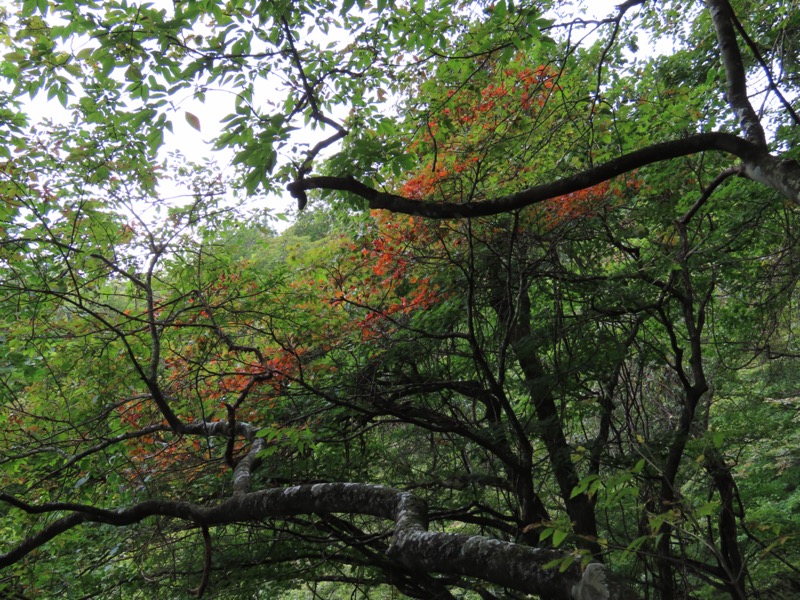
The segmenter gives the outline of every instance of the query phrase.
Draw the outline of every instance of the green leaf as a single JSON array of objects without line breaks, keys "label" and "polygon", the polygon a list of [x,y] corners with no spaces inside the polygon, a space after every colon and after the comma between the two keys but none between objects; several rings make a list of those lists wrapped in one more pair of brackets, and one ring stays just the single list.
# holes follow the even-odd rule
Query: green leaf
[{"label": "green leaf", "polygon": [[201,126],[199,118],[192,113],[185,111],[185,119],[188,124],[197,131],[201,131]]},{"label": "green leaf", "polygon": [[575,562],[576,558],[573,554],[567,554],[561,562],[559,566],[559,572],[563,573]]},{"label": "green leaf", "polygon": [[562,543],[567,537],[569,535],[567,531],[555,530],[553,533],[553,546],[558,548]]}]

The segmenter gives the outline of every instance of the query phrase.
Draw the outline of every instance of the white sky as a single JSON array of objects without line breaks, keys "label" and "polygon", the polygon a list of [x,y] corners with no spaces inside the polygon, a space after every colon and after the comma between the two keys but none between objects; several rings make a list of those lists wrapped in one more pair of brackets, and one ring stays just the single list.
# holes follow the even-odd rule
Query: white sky
[{"label": "white sky", "polygon": [[[222,118],[234,111],[234,91],[208,91],[205,102],[198,101],[188,89],[183,96],[173,99],[174,107],[171,116],[173,132],[165,131],[163,155],[176,150],[197,163],[213,158],[222,169],[233,169],[230,165],[233,155],[230,151],[213,151],[213,141],[223,130]],[[46,117],[55,121],[68,121],[71,115],[55,100],[47,101],[45,93],[41,93],[28,104],[32,124]],[[589,2],[578,2],[575,15],[588,19],[599,19],[614,14],[616,6],[621,0],[596,0]],[[285,212],[294,206],[295,202],[287,193],[278,197],[272,196],[267,199],[268,207],[277,213]],[[301,131],[305,141],[311,144],[331,133],[317,131]],[[202,131],[198,131],[189,125],[185,117],[186,112],[193,114],[199,119]],[[166,197],[178,196],[185,191],[164,186],[162,194]],[[163,4],[169,11],[172,6],[172,1],[156,0],[155,5]],[[16,3],[9,0],[0,0],[0,6],[10,6]],[[279,221],[275,226],[282,229],[288,225]],[[265,92],[271,83],[264,82]],[[349,107],[345,107],[342,111],[345,115]]]},{"label": "white sky", "polygon": [[[229,165],[233,154],[213,151],[213,140],[223,132],[223,125],[219,120],[234,111],[233,94],[225,91],[211,91],[207,93],[206,102],[201,102],[196,99],[187,90],[185,98],[176,100],[177,113],[173,115],[173,132],[165,132],[165,147],[167,151],[177,150],[192,160],[200,162],[210,158],[214,159],[222,166]],[[615,13],[615,7],[623,0],[595,0],[588,2],[579,2],[574,14],[588,20],[604,18]],[[287,211],[294,208],[296,201],[287,193],[279,197],[273,196],[268,197],[269,207],[278,213]],[[330,131],[325,132],[304,130],[302,134],[306,142],[312,145],[318,140],[330,135]],[[186,120],[182,111],[187,111],[200,119],[202,132],[193,129]],[[284,229],[288,224],[279,221],[275,224],[278,229]],[[344,116],[350,107],[344,107],[340,116]],[[265,89],[270,84],[265,82]]]}]

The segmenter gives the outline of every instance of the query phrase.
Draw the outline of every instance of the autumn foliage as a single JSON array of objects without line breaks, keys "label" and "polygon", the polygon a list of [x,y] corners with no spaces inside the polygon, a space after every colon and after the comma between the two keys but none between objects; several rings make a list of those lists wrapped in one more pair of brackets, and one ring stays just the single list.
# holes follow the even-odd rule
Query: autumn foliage
[{"label": "autumn foliage", "polygon": [[[443,96],[426,107],[424,120],[410,146],[412,150],[425,157],[423,166],[403,183],[399,191],[406,197],[429,201],[437,200],[474,202],[534,185],[550,173],[545,168],[546,127],[555,119],[551,106],[561,90],[559,83],[562,73],[543,65],[533,68],[527,66],[521,56],[510,65],[498,70],[485,65],[473,78],[485,82],[482,87],[474,83],[447,90]],[[549,200],[528,214],[529,224],[549,229],[574,219],[600,213],[618,205],[626,190],[635,192],[639,185],[635,176],[629,175],[619,181],[601,183],[586,189]]]}]

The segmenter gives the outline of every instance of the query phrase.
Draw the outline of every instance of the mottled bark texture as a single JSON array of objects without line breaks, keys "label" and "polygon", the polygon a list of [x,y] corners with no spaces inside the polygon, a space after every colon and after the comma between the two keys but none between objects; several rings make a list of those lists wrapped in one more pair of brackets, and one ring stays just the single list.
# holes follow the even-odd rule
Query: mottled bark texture
[{"label": "mottled bark texture", "polygon": [[0,500],[33,514],[69,512],[0,557],[0,568],[16,562],[61,533],[85,523],[102,523],[118,526],[130,525],[152,516],[171,517],[193,522],[204,528],[233,523],[314,514],[338,513],[368,515],[394,522],[394,531],[388,555],[392,562],[412,571],[468,576],[493,584],[554,600],[600,600],[637,598],[602,565],[594,564],[583,572],[574,564],[563,572],[556,568],[543,568],[548,563],[564,557],[564,553],[550,549],[535,548],[484,537],[428,531],[427,508],[424,502],[410,493],[386,487],[353,483],[325,483],[264,490],[237,495],[216,506],[201,506],[185,502],[149,500],[125,509],[109,510],[67,503],[55,503],[36,506],[27,504],[7,495],[0,495]]}]

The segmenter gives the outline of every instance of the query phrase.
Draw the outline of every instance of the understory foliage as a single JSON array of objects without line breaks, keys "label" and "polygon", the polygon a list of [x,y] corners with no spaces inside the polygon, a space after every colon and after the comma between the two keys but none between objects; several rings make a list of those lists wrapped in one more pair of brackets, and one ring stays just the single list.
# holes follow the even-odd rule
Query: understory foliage
[{"label": "understory foliage", "polygon": [[[790,598],[800,594],[800,389],[797,326],[800,178],[796,164],[799,8],[792,2],[626,2],[595,20],[572,14],[579,2],[216,2],[24,2],[3,8],[0,125],[0,596],[12,598],[524,598]],[[199,129],[204,118],[177,108],[183,96],[211,101],[215,93],[236,98],[215,147],[232,152],[232,169],[196,164],[162,147],[176,117]],[[292,226],[276,233],[265,193],[292,194],[300,203]],[[63,119],[30,116],[42,96],[59,105]],[[652,37],[669,48],[646,56],[636,51]]]}]

